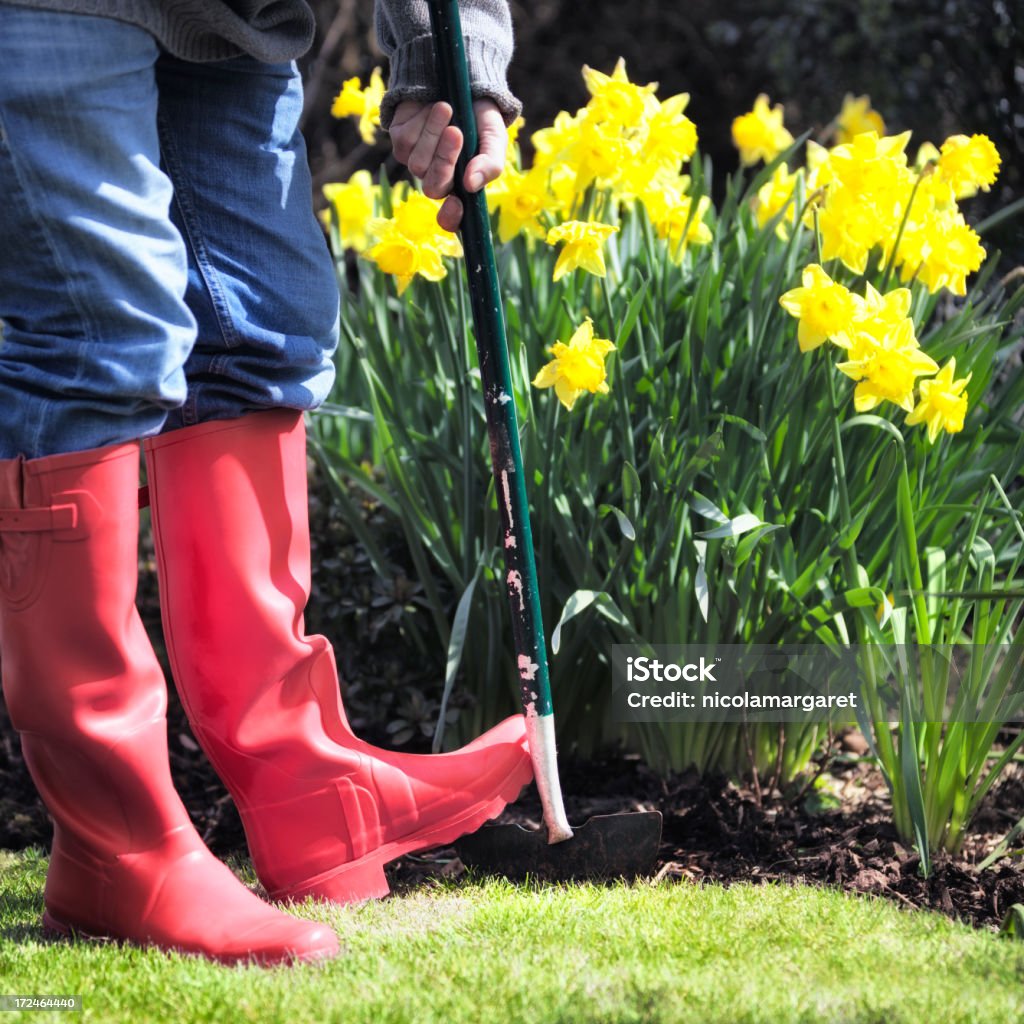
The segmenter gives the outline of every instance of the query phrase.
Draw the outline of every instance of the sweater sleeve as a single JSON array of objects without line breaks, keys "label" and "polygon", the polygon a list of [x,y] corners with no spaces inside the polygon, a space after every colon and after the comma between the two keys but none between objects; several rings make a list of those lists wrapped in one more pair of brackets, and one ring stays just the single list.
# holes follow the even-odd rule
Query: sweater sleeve
[{"label": "sweater sleeve", "polygon": [[[439,98],[429,14],[426,0],[375,0],[375,21],[378,40],[390,63],[389,85],[381,105],[381,125],[389,129],[397,105],[404,100],[433,101]],[[459,0],[460,18],[465,41],[473,98],[491,98],[497,105],[508,125],[521,113],[521,104],[508,88],[506,75],[513,48],[512,22],[506,0]]]}]

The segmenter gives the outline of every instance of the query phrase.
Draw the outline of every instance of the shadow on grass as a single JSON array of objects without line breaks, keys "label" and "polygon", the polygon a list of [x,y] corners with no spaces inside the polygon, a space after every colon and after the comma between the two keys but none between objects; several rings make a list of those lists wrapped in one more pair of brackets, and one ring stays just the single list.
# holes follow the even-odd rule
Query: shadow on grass
[{"label": "shadow on grass", "polygon": [[44,907],[42,889],[24,894],[16,893],[5,893],[0,896],[0,940],[21,943],[28,941],[47,945],[62,941],[61,936],[55,936],[43,930],[42,917]]}]

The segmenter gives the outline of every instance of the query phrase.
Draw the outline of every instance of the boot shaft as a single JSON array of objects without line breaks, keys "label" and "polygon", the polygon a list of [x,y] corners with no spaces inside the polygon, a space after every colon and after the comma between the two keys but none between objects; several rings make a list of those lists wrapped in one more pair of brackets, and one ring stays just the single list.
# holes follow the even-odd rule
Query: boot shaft
[{"label": "boot shaft", "polygon": [[[138,522],[137,489],[139,462],[136,444],[29,460],[17,459],[0,462],[0,641],[7,702],[15,729],[30,730],[64,718],[77,707],[99,706],[125,714],[123,677],[146,675],[151,702],[143,708],[134,692],[130,706],[142,722],[163,713],[166,690],[153,684],[159,678],[136,608]],[[66,689],[31,686],[25,681],[56,674],[67,681]]]},{"label": "boot shaft", "polygon": [[129,444],[26,461],[22,459],[0,461],[0,671],[10,718],[21,739],[26,764],[56,826],[56,836],[77,837],[79,859],[103,861],[114,855],[154,847],[166,833],[189,823],[171,783],[167,756],[165,682],[136,609],[139,451]]},{"label": "boot shaft", "polygon": [[[176,682],[195,729],[215,722],[211,741],[262,759],[273,756],[282,769],[284,752],[274,749],[275,740],[296,730],[309,731],[298,719],[312,713],[330,715],[331,721],[316,724],[332,733],[343,731],[332,650],[324,637],[305,635],[303,616],[311,589],[305,431],[301,412],[277,410],[178,430],[145,442],[164,628]],[[246,681],[244,685],[225,687],[226,675]],[[188,666],[175,665],[180,656],[188,659]],[[295,716],[291,729],[281,719]],[[311,703],[312,689],[321,699]],[[261,703],[273,714],[260,713]]]}]

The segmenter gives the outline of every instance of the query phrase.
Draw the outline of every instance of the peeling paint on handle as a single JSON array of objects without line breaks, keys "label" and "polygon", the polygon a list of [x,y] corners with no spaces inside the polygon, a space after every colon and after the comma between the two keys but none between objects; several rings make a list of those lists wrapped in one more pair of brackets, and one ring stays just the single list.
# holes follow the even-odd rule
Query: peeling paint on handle
[{"label": "peeling paint on handle", "polygon": [[[532,661],[528,655],[520,654],[518,657],[518,666],[520,678],[526,681],[531,681],[535,679],[536,674],[540,667],[538,663]],[[536,694],[532,694],[533,699],[536,700]]]},{"label": "peeling paint on handle", "polygon": [[[508,520],[508,526],[513,529],[515,525],[513,517],[512,500],[508,471],[503,469],[501,472],[501,483],[505,508]],[[506,542],[506,546],[515,546],[509,545]]]},{"label": "peeling paint on handle", "polygon": [[507,577],[507,583],[509,588],[510,594],[518,596],[519,602],[519,611],[525,611],[525,601],[522,578],[519,572],[515,570],[509,570]]}]

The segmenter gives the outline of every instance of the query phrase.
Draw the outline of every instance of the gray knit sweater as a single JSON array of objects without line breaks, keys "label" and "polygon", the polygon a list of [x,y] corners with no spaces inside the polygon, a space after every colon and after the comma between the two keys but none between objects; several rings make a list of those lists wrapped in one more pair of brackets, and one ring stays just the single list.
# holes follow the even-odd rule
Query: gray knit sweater
[{"label": "gray knit sweater", "polygon": [[[293,60],[307,51],[313,41],[315,19],[305,0],[12,0],[17,6],[109,17],[140,26],[154,35],[166,51],[194,62],[220,60],[246,53],[266,62]],[[404,99],[434,100],[437,96],[428,10],[425,0],[376,0],[376,24],[380,43],[391,62],[389,88],[381,107],[382,124],[388,128],[396,104]],[[495,99],[509,124],[519,112],[519,104],[509,91],[505,77],[512,50],[511,22],[506,0],[460,0],[460,11],[475,96]],[[0,9],[12,1],[0,0]]]}]

